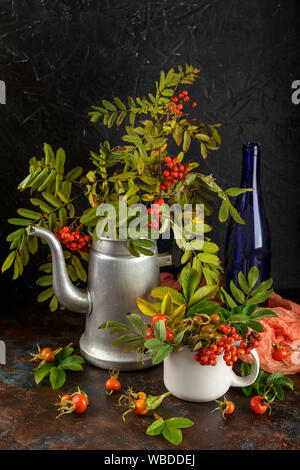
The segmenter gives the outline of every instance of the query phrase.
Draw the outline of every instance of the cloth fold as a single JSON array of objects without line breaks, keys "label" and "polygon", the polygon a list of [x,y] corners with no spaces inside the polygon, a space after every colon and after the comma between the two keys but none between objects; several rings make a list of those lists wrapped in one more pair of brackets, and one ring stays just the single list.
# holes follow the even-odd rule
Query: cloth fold
[{"label": "cloth fold", "polygon": [[[257,352],[259,356],[261,367],[264,371],[271,373],[280,372],[285,375],[290,374],[295,374],[300,371],[300,305],[297,304],[287,299],[283,299],[280,295],[273,293],[269,299],[268,304],[268,308],[276,313],[278,317],[265,318],[260,321],[264,329],[263,339],[257,348]],[[283,345],[290,352],[286,360],[290,367],[283,364],[283,363],[272,358],[273,345],[274,343]],[[171,273],[161,273],[160,277],[161,285],[172,287],[178,290],[180,286],[179,284]]]}]

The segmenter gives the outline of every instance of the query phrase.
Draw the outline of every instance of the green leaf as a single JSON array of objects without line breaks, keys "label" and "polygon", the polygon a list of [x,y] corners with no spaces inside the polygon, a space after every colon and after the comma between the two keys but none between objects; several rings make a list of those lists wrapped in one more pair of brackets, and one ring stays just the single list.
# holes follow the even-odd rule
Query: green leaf
[{"label": "green leaf", "polygon": [[47,376],[48,376],[52,368],[54,367],[53,364],[48,362],[49,363],[46,363],[42,366],[38,368],[35,372],[34,376],[36,384],[38,384]]},{"label": "green leaf", "polygon": [[176,428],[188,428],[194,425],[194,422],[189,419],[185,418],[178,417],[172,417],[174,418],[170,418],[165,421],[165,424]]},{"label": "green leaf", "polygon": [[185,304],[185,299],[182,294],[175,289],[170,287],[164,286],[159,286],[161,287],[154,288],[151,292],[151,296],[155,298],[163,299],[164,296],[169,292],[171,295],[173,302],[177,305]]},{"label": "green leaf", "polygon": [[169,293],[167,293],[164,297],[161,304],[161,313],[164,315],[168,315],[171,313],[173,305],[172,300],[171,294]]},{"label": "green leaf", "polygon": [[10,268],[13,263],[15,259],[16,253],[16,251],[12,251],[7,257],[3,264],[1,269],[2,273],[8,269]]},{"label": "green leaf", "polygon": [[116,104],[119,108],[121,110],[127,111],[126,110],[126,106],[118,97],[114,97],[114,100]]},{"label": "green leaf", "polygon": [[53,296],[49,304],[49,307],[52,312],[56,311],[58,307],[58,300],[56,296]]},{"label": "green leaf", "polygon": [[163,320],[158,320],[153,326],[155,337],[163,341],[166,341],[166,328],[165,324]]},{"label": "green leaf", "polygon": [[41,277],[36,281],[36,285],[44,287],[47,286],[51,286],[52,284],[52,275],[46,275]]},{"label": "green leaf", "polygon": [[78,278],[84,282],[88,281],[87,280],[87,274],[80,260],[77,256],[73,255],[71,260],[72,264],[75,268]]},{"label": "green leaf", "polygon": [[199,260],[203,262],[204,263],[212,264],[213,265],[218,266],[220,265],[220,261],[218,257],[215,255],[208,253],[203,253],[199,252],[197,256],[198,256]]},{"label": "green leaf", "polygon": [[108,101],[104,99],[103,101],[102,99],[102,103],[105,108],[110,111],[115,111],[117,110],[116,106],[111,103]]},{"label": "green leaf", "polygon": [[23,217],[30,219],[36,220],[40,218],[41,216],[41,214],[39,212],[33,211],[29,209],[23,208],[21,208],[17,210],[17,213]]},{"label": "green leaf", "polygon": [[157,352],[153,358],[152,361],[153,364],[158,364],[162,362],[173,350],[173,348],[172,344],[166,344],[166,347]]},{"label": "green leaf", "polygon": [[219,289],[220,288],[217,285],[213,286],[205,286],[198,288],[194,294],[192,296],[189,303],[189,306],[193,306],[194,304],[199,303],[200,299],[202,301],[211,299],[215,297]]},{"label": "green leaf", "polygon": [[52,387],[52,389],[56,389],[61,388],[64,384],[66,379],[66,375],[64,371],[61,369],[57,367],[52,367],[51,371],[50,372],[50,383]]},{"label": "green leaf", "polygon": [[225,192],[228,196],[232,197],[236,197],[246,192],[253,191],[253,189],[251,188],[249,189],[245,188],[231,187],[233,188],[228,188]]},{"label": "green leaf", "polygon": [[232,217],[237,223],[241,224],[245,224],[245,222],[240,216],[238,213],[238,212],[230,203],[229,206],[229,210]]},{"label": "green leaf", "polygon": [[33,223],[34,222],[30,219],[18,218],[12,218],[8,219],[8,222],[13,225],[26,226],[27,226]]},{"label": "green leaf", "polygon": [[96,212],[97,208],[92,208],[85,210],[83,214],[80,219],[80,223],[86,225],[88,225],[96,216]]},{"label": "green leaf", "polygon": [[27,244],[29,251],[31,254],[35,254],[37,252],[38,248],[38,237],[34,236],[30,236],[27,241]]},{"label": "green leaf", "polygon": [[243,304],[245,301],[245,296],[243,292],[235,286],[234,282],[231,279],[230,285],[230,289],[232,294],[235,299],[236,300],[241,304]]},{"label": "green leaf", "polygon": [[68,357],[73,354],[74,348],[67,346],[68,347],[64,347],[56,356],[56,359],[58,362],[59,363],[64,359]]},{"label": "green leaf", "polygon": [[52,167],[56,166],[55,165],[55,156],[52,148],[49,144],[45,143],[43,148],[45,156],[45,161],[46,165],[50,165]]},{"label": "green leaf", "polygon": [[225,289],[221,287],[220,290],[221,296],[223,301],[232,309],[235,307],[237,307],[237,305],[236,303],[232,298],[225,290]]},{"label": "green leaf", "polygon": [[7,241],[10,242],[11,242],[17,239],[20,239],[25,229],[21,228],[9,234],[6,238]]},{"label": "green leaf", "polygon": [[144,338],[140,337],[140,338],[130,342],[128,347],[124,350],[125,353],[137,350],[143,347],[144,345]]},{"label": "green leaf", "polygon": [[258,266],[254,266],[249,270],[248,275],[248,282],[249,284],[251,289],[253,288],[258,280],[259,276],[259,271],[257,267]]},{"label": "green leaf", "polygon": [[181,430],[171,426],[166,425],[163,429],[162,432],[162,433],[166,440],[175,445],[179,445],[182,441],[183,439],[182,432]]},{"label": "green leaf", "polygon": [[273,289],[270,289],[270,290],[263,292],[257,294],[249,299],[248,299],[247,303],[252,304],[259,304],[265,302],[271,295],[273,291]]},{"label": "green leaf", "polygon": [[136,248],[138,249],[137,250],[142,254],[145,256],[152,256],[155,254],[152,251],[147,249],[140,246]]},{"label": "green leaf", "polygon": [[66,204],[68,204],[70,201],[69,197],[61,190],[59,190],[58,193],[57,193],[61,201],[65,203]]},{"label": "green leaf", "polygon": [[224,222],[228,219],[229,215],[229,204],[227,199],[225,200],[223,200],[220,207],[218,217],[220,222]]},{"label": "green leaf", "polygon": [[123,330],[124,331],[129,331],[130,329],[130,327],[126,324],[114,321],[107,321],[103,323],[97,328],[101,329],[114,328],[119,328]]},{"label": "green leaf", "polygon": [[162,403],[165,398],[171,394],[170,392],[167,392],[159,396],[155,396],[149,395],[148,396],[146,400],[146,406],[148,410],[152,410],[152,411],[158,408]]},{"label": "green leaf", "polygon": [[56,215],[53,211],[52,213],[50,213],[49,217],[48,221],[49,219],[49,230],[51,231],[55,231],[56,225]]},{"label": "green leaf", "polygon": [[140,315],[133,313],[129,314],[127,314],[126,317],[131,324],[144,336],[146,334],[147,330],[147,328],[145,324]]},{"label": "green leaf", "polygon": [[118,338],[113,342],[112,341],[112,346],[128,343],[141,339],[141,337],[135,333],[130,333],[123,335]]},{"label": "green leaf", "polygon": [[137,305],[139,309],[144,315],[152,317],[153,316],[158,313],[158,311],[154,305],[142,298],[138,297],[137,300]]},{"label": "green leaf", "polygon": [[36,206],[40,207],[41,210],[46,213],[50,213],[52,210],[52,208],[43,201],[35,198],[31,198],[30,201],[34,206]]},{"label": "green leaf", "polygon": [[189,268],[185,266],[182,270],[180,275],[180,279],[183,290],[184,295],[187,300],[190,300],[191,297],[195,291],[197,287],[198,278],[198,274],[197,271],[192,268]]},{"label": "green leaf", "polygon": [[[190,146],[191,142],[191,135],[187,129],[184,133],[183,139],[183,143],[182,148],[184,152],[187,152]],[[202,144],[201,145],[202,147]]]},{"label": "green leaf", "polygon": [[54,293],[53,288],[51,287],[42,292],[38,295],[37,300],[39,302],[43,302],[50,298]]},{"label": "green leaf", "polygon": [[135,239],[137,240],[133,240],[135,245],[139,247],[151,248],[155,245],[154,244],[151,240],[143,239]]},{"label": "green leaf", "polygon": [[83,370],[82,364],[85,362],[83,358],[79,356],[75,355],[70,355],[61,361],[59,365],[60,368],[70,370]]},{"label": "green leaf", "polygon": [[216,313],[220,311],[220,305],[218,302],[210,301],[200,301],[192,305],[188,310],[186,314],[186,317],[192,317],[196,315],[201,313],[209,315]]},{"label": "green leaf", "polygon": [[277,314],[274,312],[273,311],[264,309],[265,310],[259,310],[254,313],[250,315],[251,321],[252,319],[256,319],[258,320],[264,318],[277,317]]},{"label": "green leaf", "polygon": [[278,400],[283,400],[284,398],[284,391],[281,385],[277,382],[273,384],[273,392],[277,393],[276,394],[276,398],[280,399]]},{"label": "green leaf", "polygon": [[77,167],[73,169],[67,174],[66,179],[70,181],[71,180],[75,180],[82,174],[83,170],[81,167]]},{"label": "green leaf", "polygon": [[[274,383],[279,384],[283,386],[292,390],[294,390],[294,384],[292,380],[288,377],[287,377],[282,374],[280,375],[272,378],[272,379],[269,383],[267,378],[268,385],[269,384]],[[277,374],[272,374],[273,376]]]},{"label": "green leaf", "polygon": [[164,427],[165,426],[163,418],[160,418],[156,420],[147,428],[146,433],[147,435],[152,436],[159,435],[161,434]]},{"label": "green leaf", "polygon": [[273,281],[273,279],[271,278],[267,280],[262,282],[257,288],[252,291],[251,295],[254,296],[258,294],[262,293],[268,290],[272,287]]},{"label": "green leaf", "polygon": [[59,148],[56,153],[56,168],[58,172],[63,174],[64,170],[64,166],[66,158],[66,156],[65,151],[61,148]]},{"label": "green leaf", "polygon": [[249,304],[247,303],[243,309],[242,312],[243,314],[248,316],[248,317],[252,316],[252,315],[257,309],[258,308],[257,305]]},{"label": "green leaf", "polygon": [[54,206],[54,207],[59,208],[61,207],[61,202],[54,196],[48,192],[44,191],[42,194],[46,201]]},{"label": "green leaf", "polygon": [[166,343],[159,339],[155,338],[151,338],[144,343],[144,344],[146,348],[157,352],[165,348],[166,344]]},{"label": "green leaf", "polygon": [[238,274],[238,280],[240,287],[241,287],[245,294],[249,294],[250,290],[251,290],[249,285],[243,273],[243,272],[240,271]]},{"label": "green leaf", "polygon": [[263,327],[260,323],[256,321],[248,320],[247,322],[247,326],[252,329],[258,332],[264,333],[262,332],[264,332],[264,328]]}]

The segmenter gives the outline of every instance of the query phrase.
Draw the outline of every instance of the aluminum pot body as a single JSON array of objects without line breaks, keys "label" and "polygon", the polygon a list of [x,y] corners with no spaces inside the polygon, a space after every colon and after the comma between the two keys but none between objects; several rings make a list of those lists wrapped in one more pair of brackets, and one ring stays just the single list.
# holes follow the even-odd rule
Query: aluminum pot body
[{"label": "aluminum pot body", "polygon": [[136,352],[124,353],[125,345],[112,346],[111,343],[116,339],[118,335],[111,335],[108,330],[98,328],[100,324],[109,320],[121,322],[127,322],[125,315],[129,313],[139,312],[136,302],[137,297],[149,298],[151,290],[159,284],[159,262],[156,245],[152,249],[155,255],[135,257],[130,254],[127,247],[127,241],[110,239],[102,239],[92,245],[90,252],[88,282],[88,289],[91,301],[91,311],[86,316],[86,325],[85,330],[80,340],[80,347],[82,355],[93,365],[106,369],[116,367],[124,371],[137,370],[152,366],[151,355],[145,356],[142,364]]},{"label": "aluminum pot body", "polygon": [[147,256],[141,255],[137,257],[132,256],[128,250],[126,240],[108,239],[104,238],[92,243],[89,259],[88,287],[84,289],[75,286],[70,279],[65,261],[61,243],[52,232],[42,226],[32,226],[30,235],[39,237],[46,241],[50,247],[52,259],[52,283],[55,294],[61,304],[73,311],[86,314],[86,326],[85,331],[80,340],[81,353],[91,364],[105,369],[116,368],[128,371],[142,369],[152,366],[151,355],[145,356],[142,364],[136,352],[125,353],[123,345],[115,346],[110,345],[118,335],[111,335],[108,330],[98,329],[99,325],[110,320],[121,322],[126,322],[126,313],[138,312],[136,303],[137,297],[150,298],[151,289],[159,285],[159,266],[171,264],[170,256],[164,254],[158,256],[156,244],[151,248],[154,256]]},{"label": "aluminum pot body", "polygon": [[231,386],[236,387],[243,387],[251,384],[256,380],[259,370],[259,359],[256,350],[251,351],[255,364],[253,372],[248,377],[242,377],[238,376],[233,372],[232,367],[227,366],[221,355],[217,357],[216,366],[202,366],[194,358],[194,353],[190,350],[186,349],[181,351],[174,350],[164,361],[163,378],[165,386],[171,394],[180,399],[193,402],[208,402],[222,397],[228,390]]}]

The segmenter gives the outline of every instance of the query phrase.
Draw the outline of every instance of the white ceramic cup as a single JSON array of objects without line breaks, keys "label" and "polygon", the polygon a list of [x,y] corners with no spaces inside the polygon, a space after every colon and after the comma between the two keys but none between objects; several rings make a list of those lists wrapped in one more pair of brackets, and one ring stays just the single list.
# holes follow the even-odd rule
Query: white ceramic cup
[{"label": "white ceramic cup", "polygon": [[217,356],[216,366],[203,366],[193,358],[195,353],[188,349],[185,349],[181,351],[175,350],[164,360],[163,371],[163,378],[165,386],[169,392],[176,397],[183,400],[195,402],[208,402],[222,397],[228,390],[231,386],[236,387],[242,387],[250,385],[255,381],[258,375],[260,365],[258,355],[255,349],[251,351],[254,361],[254,368],[251,374],[245,377],[241,377],[235,374],[230,366],[227,366],[222,356]]}]

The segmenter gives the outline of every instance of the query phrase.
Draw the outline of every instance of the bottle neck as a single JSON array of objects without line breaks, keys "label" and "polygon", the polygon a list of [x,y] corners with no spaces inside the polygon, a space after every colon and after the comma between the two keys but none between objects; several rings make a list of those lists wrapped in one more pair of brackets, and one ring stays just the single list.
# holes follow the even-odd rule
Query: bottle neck
[{"label": "bottle neck", "polygon": [[260,183],[260,158],[261,148],[260,144],[248,142],[248,143],[243,145],[243,162],[242,177],[241,186],[245,188],[246,187],[255,189]]}]

